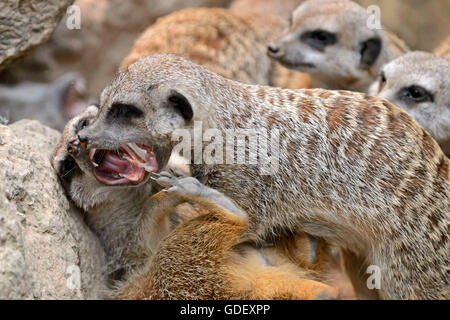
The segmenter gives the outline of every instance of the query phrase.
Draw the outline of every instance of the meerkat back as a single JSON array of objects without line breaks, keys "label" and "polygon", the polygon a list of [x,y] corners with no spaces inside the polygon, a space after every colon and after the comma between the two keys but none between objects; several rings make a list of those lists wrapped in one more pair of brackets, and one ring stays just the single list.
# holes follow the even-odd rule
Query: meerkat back
[{"label": "meerkat back", "polygon": [[127,57],[122,61],[120,69],[123,70],[143,56],[160,53],[174,53],[185,57],[227,78],[245,83],[280,86],[295,88],[307,87],[309,83],[306,75],[290,70],[280,70],[281,65],[275,65],[266,54],[266,45],[285,27],[285,22],[282,18],[272,15],[262,15],[249,12],[240,13],[231,10],[214,8],[201,8],[199,9],[185,9],[161,18],[146,30],[135,43]]}]

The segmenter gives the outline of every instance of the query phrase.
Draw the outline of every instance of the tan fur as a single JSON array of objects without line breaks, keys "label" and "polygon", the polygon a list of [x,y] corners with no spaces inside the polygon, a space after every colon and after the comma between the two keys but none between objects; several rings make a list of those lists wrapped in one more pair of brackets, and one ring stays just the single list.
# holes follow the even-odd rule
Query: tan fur
[{"label": "tan fur", "polygon": [[199,8],[182,10],[161,18],[141,35],[135,43],[129,54],[123,61],[120,68],[122,70],[143,56],[158,53],[172,53],[181,55],[227,78],[250,84],[261,84],[297,88],[308,87],[309,83],[307,75],[295,71],[287,70],[276,62],[272,62],[266,55],[266,46],[285,26],[284,20],[275,16],[236,12],[225,9],[213,8]]},{"label": "tan fur", "polygon": [[240,13],[244,12],[255,13],[265,15],[273,15],[278,16],[288,21],[292,11],[304,0],[257,0],[235,0],[230,4],[230,9]]},{"label": "tan fur", "polygon": [[450,60],[450,36],[449,36],[435,49],[434,54],[439,57],[449,60]]},{"label": "tan fur", "polygon": [[[247,238],[255,240],[279,234],[280,230],[302,230],[330,241],[357,255],[367,264],[379,266],[381,273],[381,288],[378,292],[381,298],[404,299],[449,299],[449,266],[450,176],[449,161],[430,134],[405,112],[384,100],[359,93],[345,91],[309,90],[288,90],[243,84],[225,79],[200,66],[174,55],[154,55],[140,60],[121,73],[102,94],[101,109],[94,124],[80,132],[80,138],[86,140],[89,146],[113,149],[125,141],[142,141],[159,149],[163,159],[178,142],[172,140],[172,133],[180,128],[192,132],[194,121],[202,121],[203,129],[214,128],[224,135],[227,129],[246,128],[261,130],[277,128],[280,132],[279,167],[270,175],[261,175],[260,168],[268,156],[260,155],[259,164],[191,164],[192,176],[205,180],[207,185],[224,193],[235,201],[250,215]],[[143,116],[128,119],[125,126],[107,114],[116,101],[134,104],[142,111]],[[166,107],[174,93],[185,100],[179,106],[192,111],[192,118],[183,116],[173,107]],[[202,142],[203,150],[208,146],[208,142]]]},{"label": "tan fur", "polygon": [[[276,262],[275,266],[264,264],[260,254],[252,247],[238,249],[234,248],[239,243],[241,235],[247,225],[247,221],[206,200],[183,196],[184,200],[199,202],[204,206],[208,207],[207,214],[189,221],[179,226],[161,243],[161,247],[142,272],[138,273],[129,279],[123,287],[119,288],[117,299],[323,299],[338,298],[337,290],[323,283],[314,280],[318,278],[313,270],[301,269],[283,255],[277,256],[275,250],[271,250],[269,259]],[[304,234],[296,240],[302,242],[307,241]]]},{"label": "tan fur", "polygon": [[[247,224],[247,220],[226,210],[208,199],[183,195],[172,195],[162,191],[158,192],[149,181],[138,187],[113,187],[100,184],[93,176],[90,161],[83,154],[77,155],[69,154],[68,147],[76,139],[79,125],[86,119],[92,120],[97,112],[97,107],[90,107],[87,111],[70,121],[67,125],[52,158],[52,165],[63,176],[61,165],[71,157],[77,162],[77,168],[72,169],[70,178],[62,176],[66,188],[71,199],[86,212],[88,224],[100,238],[108,254],[108,264],[105,271],[112,282],[113,289],[104,295],[118,299],[242,299],[335,299],[339,297],[339,290],[329,285],[334,281],[326,275],[334,271],[330,248],[320,239],[317,252],[306,234],[302,233],[277,239],[274,246],[259,249],[251,245],[244,245],[234,248]],[[180,160],[172,157],[170,166],[184,170]],[[345,293],[345,298],[352,297],[352,293]],[[268,266],[262,256],[267,256]],[[295,256],[289,254],[295,248]]]}]

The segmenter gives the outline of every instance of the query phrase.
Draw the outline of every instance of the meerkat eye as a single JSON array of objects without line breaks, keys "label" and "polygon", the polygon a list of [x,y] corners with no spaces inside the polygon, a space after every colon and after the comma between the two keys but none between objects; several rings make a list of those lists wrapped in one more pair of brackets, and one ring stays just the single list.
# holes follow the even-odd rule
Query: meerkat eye
[{"label": "meerkat eye", "polygon": [[311,31],[303,33],[300,38],[301,41],[307,44],[313,48],[318,50],[322,50],[327,46],[329,46],[337,43],[337,36],[335,33],[331,33],[323,30],[314,30],[316,31]]},{"label": "meerkat eye", "polygon": [[400,97],[404,100],[411,101],[415,103],[429,102],[433,102],[434,99],[432,94],[421,86],[416,86],[414,85],[409,87],[405,88],[400,91]]},{"label": "meerkat eye", "polygon": [[385,73],[383,72],[381,72],[380,76],[380,80],[382,84],[385,84],[387,80],[386,77]]},{"label": "meerkat eye", "polygon": [[379,85],[378,92],[381,92],[384,87],[386,84],[387,80],[386,76],[384,72],[381,72],[380,76],[380,80]]},{"label": "meerkat eye", "polygon": [[137,118],[143,116],[144,113],[139,109],[136,107],[132,105],[119,103],[113,103],[108,113],[107,118],[110,119],[128,120],[132,118]]},{"label": "meerkat eye", "polygon": [[78,124],[76,129],[76,133],[77,133],[88,126],[90,121],[88,118],[84,118],[86,119],[82,119]]}]

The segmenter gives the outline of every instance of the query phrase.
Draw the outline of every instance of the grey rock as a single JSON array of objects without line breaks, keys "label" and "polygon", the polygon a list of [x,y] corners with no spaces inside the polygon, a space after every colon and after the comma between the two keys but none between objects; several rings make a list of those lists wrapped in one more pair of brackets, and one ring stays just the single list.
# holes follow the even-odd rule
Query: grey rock
[{"label": "grey rock", "polygon": [[22,120],[9,126],[0,125],[0,134],[2,141],[0,147],[0,299],[101,299],[104,288],[104,275],[105,255],[99,241],[85,224],[82,215],[68,200],[50,163],[50,157],[60,135],[57,131],[44,126],[36,121]]},{"label": "grey rock", "polygon": [[65,12],[68,6],[72,4],[74,0],[5,0],[0,2],[0,70],[4,68],[16,60],[26,55],[37,46],[48,40]]}]

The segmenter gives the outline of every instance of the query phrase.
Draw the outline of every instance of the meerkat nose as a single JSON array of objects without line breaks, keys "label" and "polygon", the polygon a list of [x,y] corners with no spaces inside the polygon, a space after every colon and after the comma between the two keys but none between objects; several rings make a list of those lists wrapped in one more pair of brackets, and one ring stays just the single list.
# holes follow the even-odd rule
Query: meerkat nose
[{"label": "meerkat nose", "polygon": [[85,137],[78,135],[78,139],[81,147],[84,149],[86,148],[88,141],[89,140]]},{"label": "meerkat nose", "polygon": [[280,48],[278,46],[274,45],[269,45],[268,47],[268,51],[273,54],[275,54],[279,52],[280,50]]},{"label": "meerkat nose", "polygon": [[76,156],[80,153],[81,150],[80,149],[81,144],[79,140],[77,139],[70,141],[68,145],[68,149],[69,154]]}]

